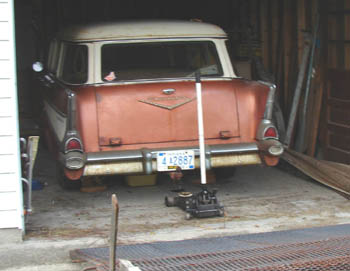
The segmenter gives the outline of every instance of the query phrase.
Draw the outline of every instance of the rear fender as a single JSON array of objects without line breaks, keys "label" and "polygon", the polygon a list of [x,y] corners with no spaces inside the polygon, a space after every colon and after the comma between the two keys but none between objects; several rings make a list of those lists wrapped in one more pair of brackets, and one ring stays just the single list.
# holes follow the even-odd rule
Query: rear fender
[{"label": "rear fender", "polygon": [[[270,89],[267,97],[264,115],[264,117],[261,121],[258,128],[256,137],[258,141],[258,146],[261,153],[262,159],[266,165],[271,166],[275,166],[278,162],[280,157],[284,151],[283,146],[279,141],[279,135],[277,129],[272,121],[274,103],[276,87],[274,84],[259,81],[263,84],[269,86]],[[272,129],[275,131],[275,135],[271,136],[267,136],[266,133],[268,129]]]},{"label": "rear fender", "polygon": [[[60,147],[59,160],[64,168],[64,173],[68,179],[75,180],[79,179],[82,176],[85,163],[83,146],[81,138],[79,133],[77,130],[77,113],[76,96],[74,92],[66,88],[67,97],[68,95],[67,112],[67,118],[68,118],[65,136],[63,141],[61,142]],[[73,140],[77,141],[79,146],[80,147],[71,149],[68,147],[68,143]]]}]

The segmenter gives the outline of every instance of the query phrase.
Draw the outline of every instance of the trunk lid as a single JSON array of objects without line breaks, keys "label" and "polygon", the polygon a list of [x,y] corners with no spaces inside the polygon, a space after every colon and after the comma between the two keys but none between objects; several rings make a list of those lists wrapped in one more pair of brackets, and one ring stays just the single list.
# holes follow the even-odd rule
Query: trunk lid
[{"label": "trunk lid", "polygon": [[[186,141],[198,139],[196,94],[195,87],[195,82],[177,82],[149,83],[105,86],[96,87],[97,115],[98,119],[99,139],[100,146],[107,146],[131,144],[139,144]],[[231,81],[203,81],[202,86],[202,91],[205,138],[210,139],[239,137],[239,125],[235,90]]]}]

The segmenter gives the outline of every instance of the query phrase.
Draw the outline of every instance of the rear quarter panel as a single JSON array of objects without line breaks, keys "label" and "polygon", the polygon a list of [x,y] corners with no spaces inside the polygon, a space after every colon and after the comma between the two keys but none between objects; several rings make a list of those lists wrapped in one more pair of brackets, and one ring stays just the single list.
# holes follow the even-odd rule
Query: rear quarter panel
[{"label": "rear quarter panel", "polygon": [[236,90],[236,94],[238,106],[238,110],[240,126],[240,132],[241,142],[251,142],[255,140],[258,126],[260,122],[263,118],[266,104],[267,96],[269,91],[268,87],[257,82],[239,79],[233,79],[233,85]]},{"label": "rear quarter panel", "polygon": [[80,134],[81,138],[83,142],[85,152],[95,152],[99,151],[98,136],[98,124],[97,120],[96,99],[95,91],[94,87],[88,86],[84,87],[80,87],[74,90],[76,94],[77,100],[77,128]]}]

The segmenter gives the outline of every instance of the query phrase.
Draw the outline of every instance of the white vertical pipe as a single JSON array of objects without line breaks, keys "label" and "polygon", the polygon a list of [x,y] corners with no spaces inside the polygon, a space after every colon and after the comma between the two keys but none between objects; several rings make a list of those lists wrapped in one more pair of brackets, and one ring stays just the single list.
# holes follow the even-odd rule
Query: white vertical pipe
[{"label": "white vertical pipe", "polygon": [[198,128],[199,139],[200,159],[201,179],[201,184],[207,184],[206,175],[205,151],[204,138],[204,130],[203,119],[202,98],[202,91],[199,72],[196,72],[196,88],[197,104],[197,108]]}]

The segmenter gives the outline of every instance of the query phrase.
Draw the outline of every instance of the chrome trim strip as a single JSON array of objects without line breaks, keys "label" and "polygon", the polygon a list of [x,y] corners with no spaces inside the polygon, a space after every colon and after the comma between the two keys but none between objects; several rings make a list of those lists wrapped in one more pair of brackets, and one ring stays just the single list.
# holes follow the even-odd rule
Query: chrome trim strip
[{"label": "chrome trim strip", "polygon": [[135,160],[142,159],[142,152],[138,150],[133,150],[129,151],[116,151],[96,152],[86,153],[86,163],[103,162],[113,161],[126,160]]},{"label": "chrome trim strip", "polygon": [[[161,151],[174,150],[194,150],[196,156],[200,155],[199,154],[199,148],[200,147],[196,146],[188,147],[177,147],[173,148],[151,149],[134,150],[120,151],[91,152],[85,154],[85,160],[87,164],[94,163],[99,163],[117,161],[145,160],[145,167],[147,171],[151,169],[151,160],[156,158],[157,152]],[[222,155],[236,153],[255,152],[259,151],[257,143],[240,143],[236,144],[230,144],[214,145],[206,146],[206,152],[207,160],[210,161],[210,157],[214,155]],[[207,166],[211,167],[210,166],[210,162],[207,162]]]},{"label": "chrome trim strip", "polygon": [[68,97],[68,106],[67,110],[68,116],[67,131],[75,131],[76,129],[76,97],[74,92],[68,89],[65,89],[66,92]]},{"label": "chrome trim strip", "polygon": [[268,82],[260,81],[258,82],[269,87],[270,89],[267,99],[266,104],[264,116],[264,119],[271,120],[272,120],[273,113],[274,99],[275,99],[276,85]]},{"label": "chrome trim strip", "polygon": [[256,143],[238,143],[240,144],[221,145],[214,145],[210,146],[211,154],[219,155],[224,154],[232,153],[247,152],[253,152],[258,151],[258,147]]}]

